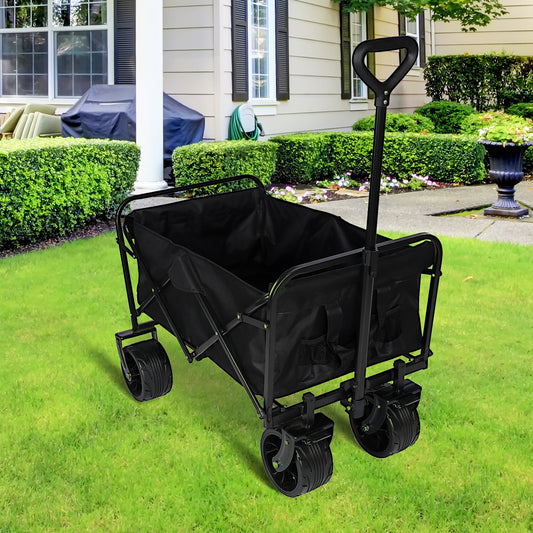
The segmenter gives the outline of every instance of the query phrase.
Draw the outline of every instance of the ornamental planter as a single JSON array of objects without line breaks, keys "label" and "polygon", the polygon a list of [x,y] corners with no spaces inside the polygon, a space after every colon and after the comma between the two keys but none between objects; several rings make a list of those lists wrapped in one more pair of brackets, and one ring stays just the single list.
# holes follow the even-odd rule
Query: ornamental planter
[{"label": "ornamental planter", "polygon": [[484,210],[485,215],[505,216],[519,218],[529,215],[529,210],[516,202],[514,198],[515,191],[514,187],[522,180],[524,175],[522,170],[524,153],[533,142],[528,142],[521,144],[496,142],[485,140],[477,141],[486,148],[489,158],[489,175],[498,186],[498,199],[491,207]]}]

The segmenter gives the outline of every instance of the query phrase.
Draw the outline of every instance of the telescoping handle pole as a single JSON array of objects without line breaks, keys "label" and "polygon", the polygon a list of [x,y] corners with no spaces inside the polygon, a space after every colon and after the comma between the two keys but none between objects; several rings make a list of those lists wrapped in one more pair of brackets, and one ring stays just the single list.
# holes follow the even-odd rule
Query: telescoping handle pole
[{"label": "telescoping handle pole", "polygon": [[[376,248],[377,228],[386,115],[386,111],[390,101],[390,96],[393,90],[412,67],[418,55],[418,45],[412,37],[400,36],[365,41],[359,44],[354,51],[352,60],[355,71],[363,82],[374,92],[376,109],[368,209],[367,215],[366,238],[363,260],[364,266],[358,344],[354,382],[354,388],[350,410],[350,416],[356,420],[364,415],[365,399],[366,373],[370,332],[370,321],[375,278],[377,270],[377,257],[378,253]],[[370,71],[364,62],[369,53],[390,51],[406,49],[406,54],[392,75],[384,81],[379,81]]]},{"label": "telescoping handle pole", "polygon": [[[367,218],[367,249],[375,249],[382,164],[386,114],[386,109],[389,104],[391,93],[415,63],[418,55],[418,46],[416,41],[408,36],[398,36],[364,41],[358,45],[354,51],[352,59],[354,68],[359,77],[375,94],[375,104],[376,110],[371,172],[369,204]],[[369,53],[390,51],[405,49],[407,53],[399,65],[389,78],[380,82],[368,68],[365,60]]]}]

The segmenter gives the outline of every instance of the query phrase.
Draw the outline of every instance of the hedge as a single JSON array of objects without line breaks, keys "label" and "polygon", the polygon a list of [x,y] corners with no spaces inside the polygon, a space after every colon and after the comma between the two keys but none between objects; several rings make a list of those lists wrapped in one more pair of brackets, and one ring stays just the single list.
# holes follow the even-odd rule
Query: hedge
[{"label": "hedge", "polygon": [[[476,137],[451,135],[387,133],[385,138],[383,172],[392,177],[399,179],[409,179],[413,173],[430,176],[431,180],[454,183],[475,183],[483,180],[486,174],[484,163],[485,150],[477,141]],[[274,180],[285,183],[311,183],[350,171],[354,179],[369,176],[373,141],[373,134],[369,132],[331,133],[307,134],[303,140],[301,135],[290,135],[270,139],[278,145],[278,162]],[[317,139],[312,141],[313,134]]]},{"label": "hedge", "polygon": [[502,109],[519,102],[528,102],[533,101],[533,57],[525,57],[500,54],[466,55],[433,56],[428,58],[424,71],[424,75],[426,82],[426,94],[433,100],[449,100],[471,105],[479,111],[485,111],[491,108]]},{"label": "hedge", "polygon": [[305,183],[310,183],[331,177],[331,173],[329,161],[330,155],[329,139],[335,133],[324,132],[320,133],[306,133],[285,135],[271,138],[269,142],[277,145],[277,158],[275,172],[272,180],[277,183],[286,183],[290,184]]},{"label": "hedge", "polygon": [[[276,167],[276,144],[267,142],[255,142],[247,140],[234,141],[203,142],[182,146],[175,149],[172,156],[174,177],[176,186],[187,185],[244,174],[250,174],[259,178],[264,185],[269,184]],[[210,193],[219,193],[248,186],[245,182],[236,184],[219,186],[210,188]]]},{"label": "hedge", "polygon": [[[432,120],[420,114],[398,113],[389,113],[386,115],[385,132],[392,132],[431,133],[435,131],[435,127]],[[371,115],[355,122],[352,129],[355,131],[373,131],[375,123],[375,115]]]},{"label": "hedge", "polygon": [[438,100],[426,104],[416,109],[415,114],[419,114],[425,116],[433,122],[435,129],[435,133],[448,134],[456,134],[460,133],[462,124],[465,119],[472,114],[476,113],[474,107],[449,100]]},{"label": "hedge", "polygon": [[64,138],[39,138],[26,140],[8,140],[0,142],[0,248],[11,247],[64,235],[99,218],[112,216],[119,204],[133,187],[139,160],[139,148],[131,142]]}]

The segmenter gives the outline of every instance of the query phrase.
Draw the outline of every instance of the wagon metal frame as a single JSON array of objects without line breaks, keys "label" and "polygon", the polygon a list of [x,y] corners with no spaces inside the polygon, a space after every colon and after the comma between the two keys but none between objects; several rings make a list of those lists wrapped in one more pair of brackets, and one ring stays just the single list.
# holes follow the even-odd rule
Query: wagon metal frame
[{"label": "wagon metal frame", "polygon": [[[204,359],[217,347],[223,352],[230,373],[244,388],[265,428],[261,442],[261,453],[267,474],[278,491],[289,496],[298,496],[327,482],[332,475],[332,461],[329,446],[333,433],[333,421],[318,411],[328,405],[339,402],[346,408],[356,441],[369,453],[377,457],[384,457],[405,449],[418,439],[419,421],[416,409],[420,399],[421,387],[406,377],[428,367],[430,348],[442,259],[442,246],[435,236],[425,233],[377,242],[377,222],[386,109],[391,91],[408,71],[417,53],[416,43],[411,38],[401,37],[363,42],[354,53],[354,62],[361,76],[376,93],[376,122],[365,246],[287,268],[255,302],[236,312],[234,318],[224,323],[219,322],[207,297],[200,291],[191,291],[211,333],[199,343],[193,344],[184,339],[163,295],[165,288],[171,283],[170,274],[161,281],[151,279],[143,254],[125,221],[124,214],[131,202],[163,196],[178,195],[213,185],[235,185],[238,189],[245,180],[264,192],[263,184],[254,176],[245,175],[131,196],[121,203],[116,215],[117,242],[119,247],[132,328],[115,334],[123,374],[130,392],[139,401],[165,395],[173,384],[167,356],[157,338],[157,320],[139,321],[140,316],[156,305],[164,318],[165,326],[176,338],[190,363]],[[277,315],[280,296],[291,282],[327,271],[333,271],[356,263],[362,264],[361,308],[353,376],[343,381],[333,390],[317,395],[307,390],[299,403],[284,406],[275,392]],[[421,273],[430,277],[420,349],[394,356],[391,367],[373,374],[367,371],[375,362],[368,360],[374,287],[381,258],[422,243],[429,243],[433,250],[431,264]],[[265,333],[263,387],[251,384],[227,336],[244,324]],[[407,57],[385,83],[378,82],[364,65],[365,56],[371,52],[401,49],[407,49]],[[152,289],[147,297],[136,303],[128,256],[136,260]],[[135,343],[131,340],[150,335],[150,340]],[[195,277],[183,267],[183,276]]]}]

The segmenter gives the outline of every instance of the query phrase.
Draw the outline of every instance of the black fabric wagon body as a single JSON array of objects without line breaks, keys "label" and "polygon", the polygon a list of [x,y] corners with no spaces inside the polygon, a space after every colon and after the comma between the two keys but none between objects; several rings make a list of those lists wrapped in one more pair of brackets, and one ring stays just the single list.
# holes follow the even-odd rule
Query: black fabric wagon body
[{"label": "black fabric wagon body", "polygon": [[[189,346],[198,347],[213,334],[195,295],[203,294],[218,325],[225,325],[256,302],[268,301],[269,291],[277,286],[277,312],[275,318],[274,397],[282,397],[351,372],[355,367],[362,273],[362,253],[365,231],[335,216],[274,198],[257,188],[183,201],[133,211],[126,218],[126,227],[140,257],[139,266],[138,301],[143,302],[150,298],[154,284],[162,287],[160,294],[181,337]],[[433,246],[426,241],[414,246],[406,246],[382,254],[375,290],[368,364],[374,364],[421,349],[422,336],[419,312],[419,290],[421,274],[433,263]],[[245,323],[228,333],[226,340],[254,393],[264,396],[266,330]],[[283,273],[294,267],[354,250],[359,250],[334,269],[324,269],[283,282]],[[234,378],[238,379],[219,345],[215,343],[207,352],[208,356]],[[163,313],[155,299],[144,311],[172,333],[173,327]],[[267,304],[259,308],[252,317],[265,324],[267,320]]]}]

